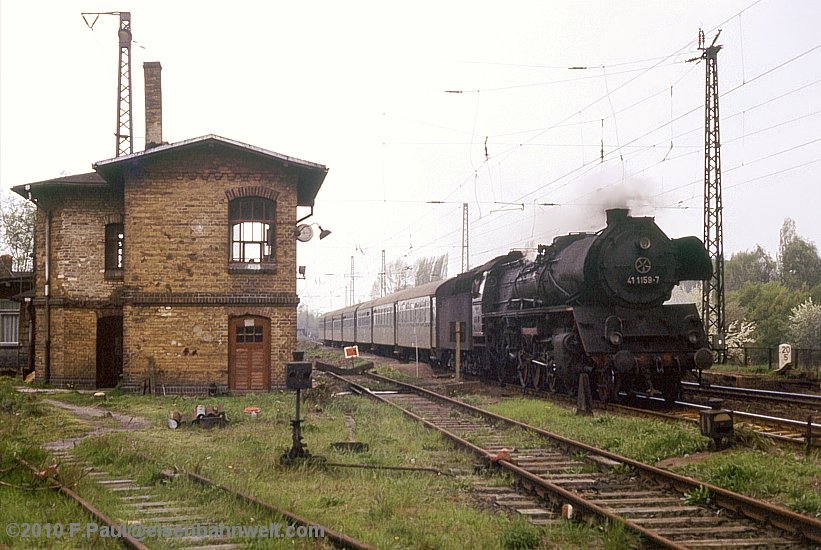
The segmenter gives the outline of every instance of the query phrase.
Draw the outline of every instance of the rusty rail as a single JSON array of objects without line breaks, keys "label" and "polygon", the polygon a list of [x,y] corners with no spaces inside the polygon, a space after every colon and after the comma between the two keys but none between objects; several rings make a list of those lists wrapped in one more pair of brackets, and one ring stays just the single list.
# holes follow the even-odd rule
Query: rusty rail
[{"label": "rusty rail", "polygon": [[[367,372],[366,377],[392,384],[494,421],[500,422],[539,434],[568,449],[587,452],[628,465],[645,476],[654,478],[681,492],[685,492],[704,487],[711,491],[716,506],[734,511],[760,523],[771,525],[783,531],[817,543],[821,543],[821,521],[791,511],[775,505],[750,498],[719,487],[648,465],[529,425],[436,393],[427,389]],[[591,503],[586,502],[578,496],[560,487],[556,487],[537,476],[530,474],[525,476],[529,481],[561,496],[582,509],[624,524],[652,540],[671,548],[679,547],[667,539],[661,538],[621,517],[615,516]],[[366,388],[359,386],[366,393],[401,410],[406,414],[422,421],[425,425],[443,432],[447,437],[464,445],[481,456],[489,458],[489,453],[482,449],[392,403],[370,392]],[[519,475],[520,467],[502,460],[500,464]]]},{"label": "rusty rail", "polygon": [[[77,493],[62,483],[58,482],[60,484],[52,488],[69,497],[77,503],[96,520],[114,529],[122,524],[117,524]],[[124,546],[133,550],[149,550],[149,548],[132,536],[125,530],[118,538]],[[39,471],[37,467],[18,456],[15,457],[17,462],[29,468],[36,475]]]}]

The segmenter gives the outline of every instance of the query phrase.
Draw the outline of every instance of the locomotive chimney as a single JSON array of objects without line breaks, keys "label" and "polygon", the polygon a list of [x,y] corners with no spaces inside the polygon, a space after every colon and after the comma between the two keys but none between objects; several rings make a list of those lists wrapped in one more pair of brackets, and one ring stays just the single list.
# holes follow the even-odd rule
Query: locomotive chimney
[{"label": "locomotive chimney", "polygon": [[162,145],[162,101],[161,72],[162,68],[160,62],[144,62],[144,69],[145,99],[145,121],[146,125],[145,140],[145,150]]},{"label": "locomotive chimney", "polygon": [[629,210],[624,208],[615,208],[606,210],[606,221],[608,226],[612,224],[618,223],[626,220],[629,214]]}]

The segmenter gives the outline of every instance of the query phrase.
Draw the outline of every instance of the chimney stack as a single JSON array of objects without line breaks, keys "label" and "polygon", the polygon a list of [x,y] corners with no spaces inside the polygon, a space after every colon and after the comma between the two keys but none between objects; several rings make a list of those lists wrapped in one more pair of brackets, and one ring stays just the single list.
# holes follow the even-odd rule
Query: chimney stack
[{"label": "chimney stack", "polygon": [[163,144],[162,133],[162,99],[161,72],[162,68],[160,62],[144,62],[144,72],[145,96],[145,121],[146,125],[145,138],[145,149],[147,150]]}]

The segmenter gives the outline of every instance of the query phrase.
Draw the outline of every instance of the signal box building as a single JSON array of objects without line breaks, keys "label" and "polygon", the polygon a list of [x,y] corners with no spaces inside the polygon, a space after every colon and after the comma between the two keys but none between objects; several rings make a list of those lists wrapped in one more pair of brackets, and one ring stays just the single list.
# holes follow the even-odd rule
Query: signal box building
[{"label": "signal box building", "polygon": [[150,93],[158,88],[160,64],[146,64],[146,151],[93,163],[94,172],[20,185],[13,190],[36,204],[33,360],[37,379],[57,386],[147,388],[170,393],[200,393],[208,391],[260,392],[284,385],[284,364],[291,360],[296,342],[296,246],[295,233],[297,206],[312,207],[328,168],[214,135],[172,143],[162,142],[160,101]]}]

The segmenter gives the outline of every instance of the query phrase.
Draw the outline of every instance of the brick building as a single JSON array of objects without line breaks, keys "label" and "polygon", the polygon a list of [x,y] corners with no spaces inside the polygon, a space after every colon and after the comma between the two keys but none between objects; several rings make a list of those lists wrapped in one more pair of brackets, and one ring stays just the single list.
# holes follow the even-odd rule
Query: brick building
[{"label": "brick building", "polygon": [[328,168],[214,135],[172,143],[162,142],[159,63],[146,63],[146,150],[93,164],[94,172],[16,186],[14,191],[38,204],[35,237],[34,334],[34,363],[38,380],[62,386],[143,388],[147,381],[167,392],[199,392],[216,389],[235,392],[264,391],[283,385],[284,362],[290,361],[296,342],[296,246],[295,233],[297,206],[312,207]]},{"label": "brick building", "polygon": [[32,286],[33,274],[29,271],[14,271],[12,256],[3,254],[0,258],[0,373],[7,374],[27,374],[29,370],[30,333],[31,319],[30,312],[31,306],[29,293]]}]

